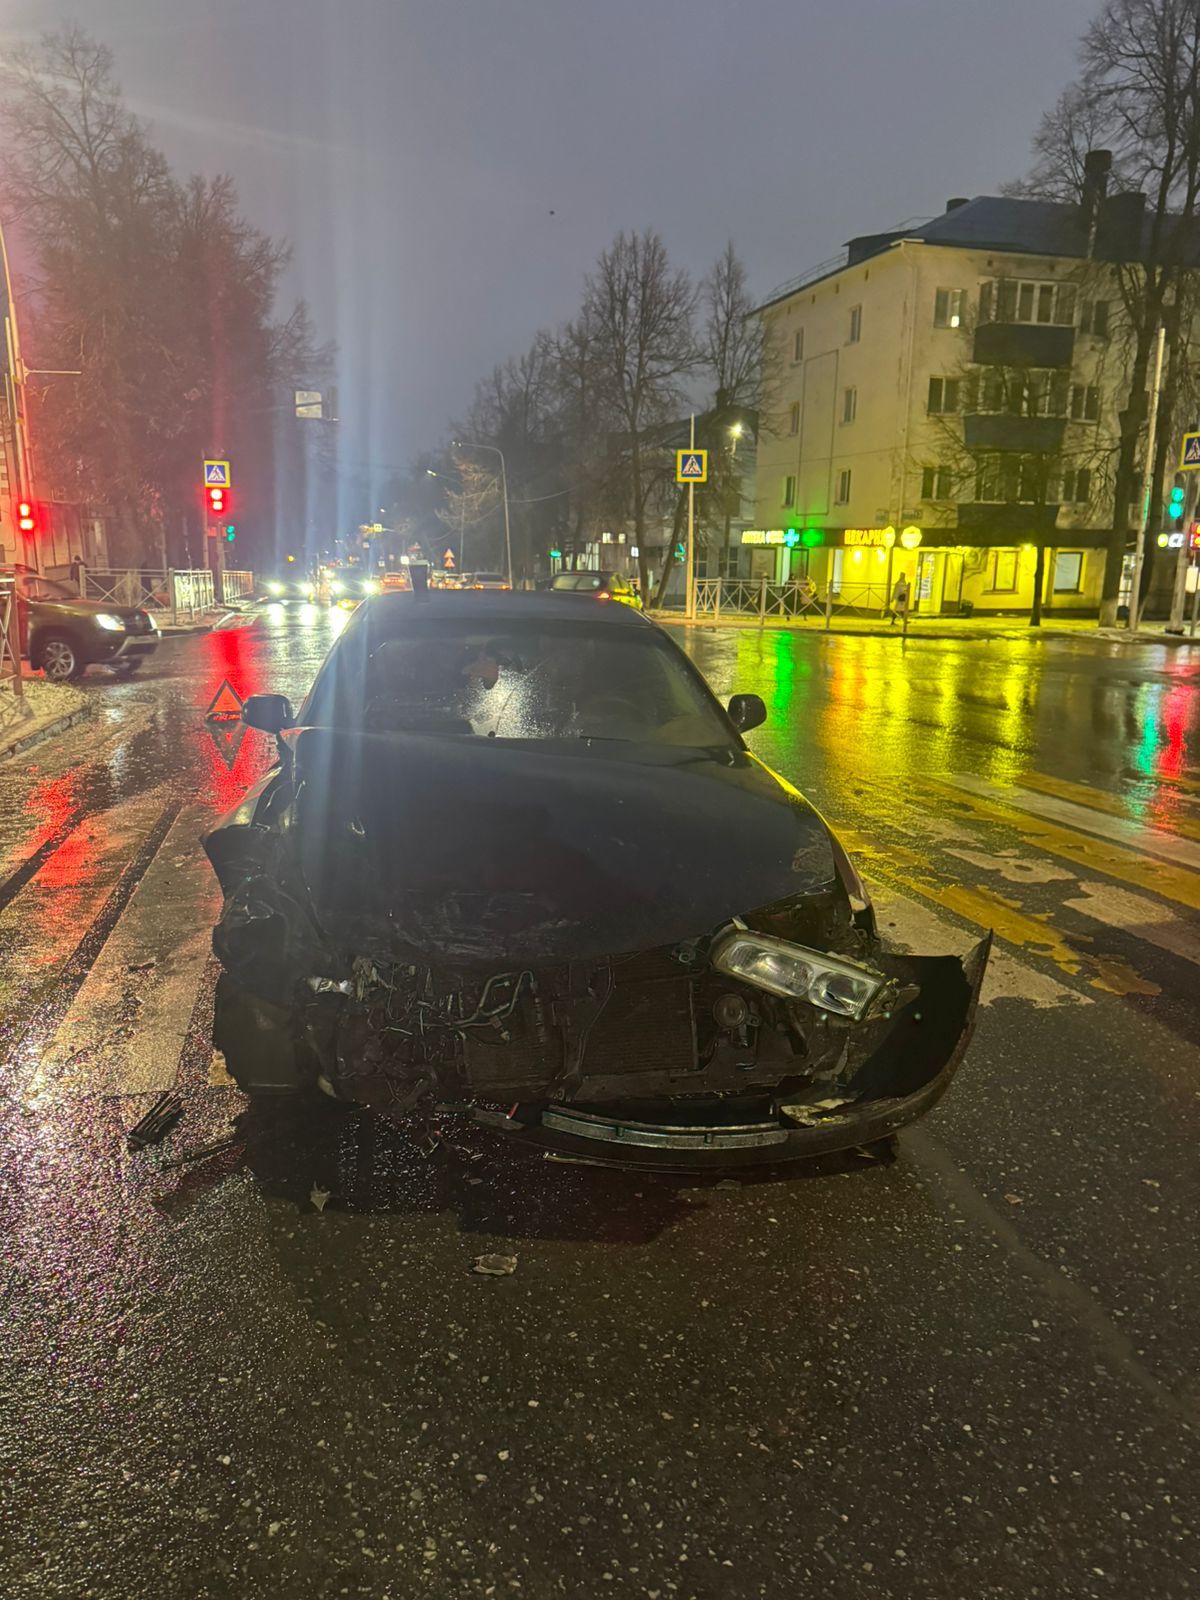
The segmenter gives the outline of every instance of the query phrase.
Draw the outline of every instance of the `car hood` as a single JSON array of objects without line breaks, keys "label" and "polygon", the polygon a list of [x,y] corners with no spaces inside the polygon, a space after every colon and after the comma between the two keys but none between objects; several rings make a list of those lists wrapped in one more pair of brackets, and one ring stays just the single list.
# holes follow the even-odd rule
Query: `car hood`
[{"label": "car hood", "polygon": [[303,729],[289,737],[296,786],[288,837],[316,917],[327,937],[345,954],[406,947],[430,960],[530,964],[618,955],[700,937],[731,917],[797,894],[828,892],[837,879],[828,829],[814,809],[749,756],[599,742],[561,744]]}]

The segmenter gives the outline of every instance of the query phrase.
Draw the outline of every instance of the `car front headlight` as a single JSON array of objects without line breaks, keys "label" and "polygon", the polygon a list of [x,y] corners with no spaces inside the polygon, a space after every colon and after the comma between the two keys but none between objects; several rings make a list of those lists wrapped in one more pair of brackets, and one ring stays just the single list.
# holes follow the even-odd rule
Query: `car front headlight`
[{"label": "car front headlight", "polygon": [[886,1012],[895,996],[897,985],[881,973],[846,958],[813,950],[772,936],[739,929],[720,936],[711,951],[712,965],[725,974],[782,997],[804,1001],[834,1015],[860,1021]]},{"label": "car front headlight", "polygon": [[284,583],[273,581],[267,584],[268,591],[271,595],[278,596],[284,594]]},{"label": "car front headlight", "polygon": [[120,617],[113,614],[100,613],[95,616],[95,621],[98,626],[108,631],[124,631],[126,624]]},{"label": "car front headlight", "polygon": [[345,585],[339,580],[333,580],[330,586],[332,594],[340,596],[345,592]]},{"label": "car front headlight", "polygon": [[377,581],[373,579],[368,579],[363,581],[363,592],[369,595],[373,595],[379,591],[379,585]]}]

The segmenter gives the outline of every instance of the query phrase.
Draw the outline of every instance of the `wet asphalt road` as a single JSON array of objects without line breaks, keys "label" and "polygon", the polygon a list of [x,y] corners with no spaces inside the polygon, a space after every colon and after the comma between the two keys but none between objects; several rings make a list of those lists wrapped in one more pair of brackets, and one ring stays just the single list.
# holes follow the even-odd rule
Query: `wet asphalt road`
[{"label": "wet asphalt road", "polygon": [[[761,691],[771,718],[751,741],[850,836],[897,943],[962,951],[989,925],[1000,935],[978,1034],[955,1090],[888,1165],[854,1159],[729,1188],[555,1166],[480,1141],[424,1159],[400,1137],[350,1113],[249,1115],[210,1057],[212,890],[194,839],[267,760],[262,736],[205,732],[201,713],[221,683],[301,694],[328,644],[325,614],[171,642],[134,682],[88,677],[97,719],[0,773],[0,1593],[18,1600],[122,1596],[674,1596],[1189,1597],[1199,1594],[1200,1284],[1194,1243],[1200,1176],[1200,653],[1047,643],[929,643],[697,631],[686,642],[717,688]],[[186,1098],[185,1122],[159,1150],[130,1156],[122,1132],[172,1082]],[[476,1254],[517,1254],[514,1277],[473,1277]],[[234,1133],[225,1153],[172,1168],[166,1162]]]}]

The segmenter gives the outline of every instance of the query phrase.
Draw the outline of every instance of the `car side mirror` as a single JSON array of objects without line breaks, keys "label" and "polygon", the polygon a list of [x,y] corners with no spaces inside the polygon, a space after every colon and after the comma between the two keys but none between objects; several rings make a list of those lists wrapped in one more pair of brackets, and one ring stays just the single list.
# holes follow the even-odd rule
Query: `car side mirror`
[{"label": "car side mirror", "polygon": [[750,693],[734,694],[728,702],[728,714],[735,728],[740,734],[759,726],[766,721],[767,714],[765,704],[759,695]]},{"label": "car side mirror", "polygon": [[264,693],[249,696],[243,704],[241,719],[245,725],[267,733],[277,735],[294,724],[294,713],[290,700],[282,694]]}]

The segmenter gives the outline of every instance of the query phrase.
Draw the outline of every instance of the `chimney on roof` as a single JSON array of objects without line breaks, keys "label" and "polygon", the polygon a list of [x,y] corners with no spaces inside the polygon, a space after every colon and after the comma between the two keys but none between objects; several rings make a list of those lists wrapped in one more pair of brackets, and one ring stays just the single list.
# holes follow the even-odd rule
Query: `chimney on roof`
[{"label": "chimney on roof", "polygon": [[1110,150],[1096,149],[1086,152],[1083,169],[1082,210],[1083,221],[1087,236],[1087,255],[1089,259],[1094,255],[1097,229],[1101,211],[1105,202],[1113,158]]},{"label": "chimney on roof", "polygon": [[953,197],[946,202],[945,211],[948,214],[968,204],[970,200],[966,197]]}]

